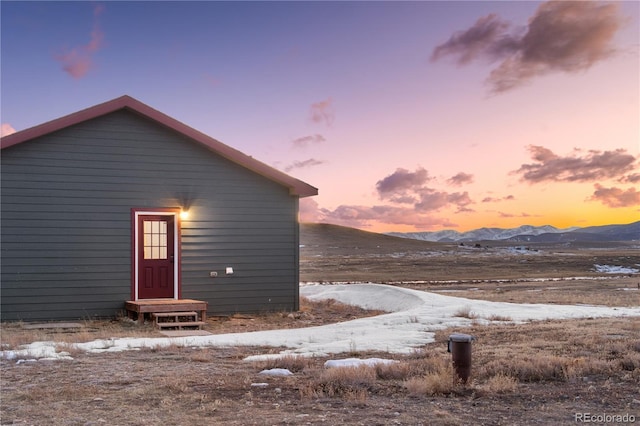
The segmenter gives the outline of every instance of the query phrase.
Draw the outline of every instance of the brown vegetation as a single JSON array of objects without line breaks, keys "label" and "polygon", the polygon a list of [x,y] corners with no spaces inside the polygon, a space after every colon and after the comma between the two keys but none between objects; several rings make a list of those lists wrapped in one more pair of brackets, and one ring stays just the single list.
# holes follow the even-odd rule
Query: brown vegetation
[{"label": "brown vegetation", "polygon": [[[316,424],[374,425],[573,424],[578,413],[640,416],[640,318],[586,319],[483,326],[473,321],[470,327],[436,332],[436,342],[407,355],[353,352],[330,358],[375,357],[395,359],[396,363],[356,368],[324,368],[327,357],[304,358],[293,356],[258,362],[243,362],[244,357],[278,351],[270,348],[193,348],[172,347],[96,355],[74,352],[72,361],[17,362],[0,358],[2,398],[0,408],[1,424],[76,425],[226,424],[231,425]],[[453,291],[452,295],[512,302],[577,303],[640,306],[640,291],[633,289],[640,280],[637,275],[575,280],[571,277],[598,277],[588,269],[594,264],[640,264],[638,251],[627,246],[586,248],[556,247],[531,256],[513,255],[494,256],[490,249],[460,254],[457,247],[418,242],[401,245],[394,239],[335,234],[331,247],[306,241],[302,253],[303,281],[378,281],[434,291]],[[212,333],[220,333],[318,325],[374,314],[331,301],[315,303],[304,300],[301,311],[211,318],[205,328]],[[19,324],[2,324],[2,345],[4,349],[35,340],[54,340],[63,343],[119,336],[159,336],[152,327],[139,327],[124,320],[101,322],[86,322],[80,332],[24,331]],[[455,331],[474,335],[472,376],[465,386],[456,380],[446,348],[449,334]],[[263,369],[286,368],[294,375],[281,377],[259,375]],[[563,278],[559,281],[525,280],[536,277]],[[437,256],[424,253],[444,247],[446,251]],[[464,314],[473,319],[472,309]]]},{"label": "brown vegetation", "polygon": [[[168,348],[95,355],[76,353],[73,361],[47,361],[20,363],[0,359],[2,392],[1,415],[3,424],[161,424],[178,425],[193,422],[236,425],[307,424],[471,424],[509,424],[570,423],[575,412],[640,413],[640,318],[549,321],[518,325],[474,326],[454,331],[474,334],[472,378],[465,386],[456,380],[446,348],[449,330],[438,331],[435,342],[405,356],[382,353],[352,353],[347,356],[390,358],[398,362],[351,368],[324,368],[327,357],[308,358],[291,356],[253,363],[242,361],[247,355],[269,352],[269,348],[207,348],[195,349],[172,346]],[[314,316],[328,322],[336,320],[335,311],[323,311],[329,304],[316,305]],[[260,370],[286,367],[294,376],[281,377],[261,376]],[[253,322],[268,322],[268,316],[255,316]]]}]

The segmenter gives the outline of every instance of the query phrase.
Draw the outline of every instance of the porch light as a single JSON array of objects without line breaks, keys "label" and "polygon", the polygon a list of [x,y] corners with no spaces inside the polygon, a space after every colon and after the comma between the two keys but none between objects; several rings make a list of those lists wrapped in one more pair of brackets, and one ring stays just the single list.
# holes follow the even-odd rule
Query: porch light
[{"label": "porch light", "polygon": [[189,217],[189,211],[183,210],[181,210],[180,215],[181,220],[187,220]]}]

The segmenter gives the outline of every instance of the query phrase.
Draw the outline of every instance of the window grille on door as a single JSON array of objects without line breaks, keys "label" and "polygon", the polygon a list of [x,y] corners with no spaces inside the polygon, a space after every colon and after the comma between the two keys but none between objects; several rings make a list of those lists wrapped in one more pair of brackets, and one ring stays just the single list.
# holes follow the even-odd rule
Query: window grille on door
[{"label": "window grille on door", "polygon": [[167,221],[149,220],[150,221],[145,220],[143,225],[144,243],[144,259],[167,259]]}]

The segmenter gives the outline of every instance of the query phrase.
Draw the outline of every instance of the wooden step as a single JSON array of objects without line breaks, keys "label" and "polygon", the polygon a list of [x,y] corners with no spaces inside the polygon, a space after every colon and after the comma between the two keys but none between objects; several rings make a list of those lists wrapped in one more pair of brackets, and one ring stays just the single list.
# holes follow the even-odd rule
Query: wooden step
[{"label": "wooden step", "polygon": [[193,311],[188,311],[186,312],[158,312],[152,313],[153,316],[157,318],[174,317],[188,316],[195,317],[197,316],[197,312]]},{"label": "wooden step", "polygon": [[198,321],[198,314],[194,311],[183,311],[181,312],[156,312],[152,313],[156,326],[161,329],[168,328],[175,328],[179,329],[186,328],[193,328],[202,329],[202,326],[206,323],[203,321]]},{"label": "wooden step", "polygon": [[174,327],[180,329],[184,327],[196,327],[200,330],[203,325],[205,325],[205,322],[201,321],[191,321],[189,322],[164,322],[156,323],[157,326],[161,329],[170,327]]},{"label": "wooden step", "polygon": [[194,311],[198,312],[199,321],[206,321],[208,303],[204,301],[189,299],[144,299],[146,300],[125,301],[125,309],[129,318],[137,320],[140,325],[144,324],[145,316],[150,317],[152,313],[162,313],[189,312]]}]

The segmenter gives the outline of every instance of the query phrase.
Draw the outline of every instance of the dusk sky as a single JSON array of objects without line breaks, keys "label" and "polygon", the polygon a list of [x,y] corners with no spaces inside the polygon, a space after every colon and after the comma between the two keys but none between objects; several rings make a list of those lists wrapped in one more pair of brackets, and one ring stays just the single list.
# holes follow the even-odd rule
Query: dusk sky
[{"label": "dusk sky", "polygon": [[301,221],[334,223],[378,232],[401,231],[469,230],[481,227],[515,227],[521,225],[587,226],[640,221],[640,2],[278,2],[1,2],[1,134],[19,131],[126,94],[257,159],[319,188],[319,196],[301,200]]}]

